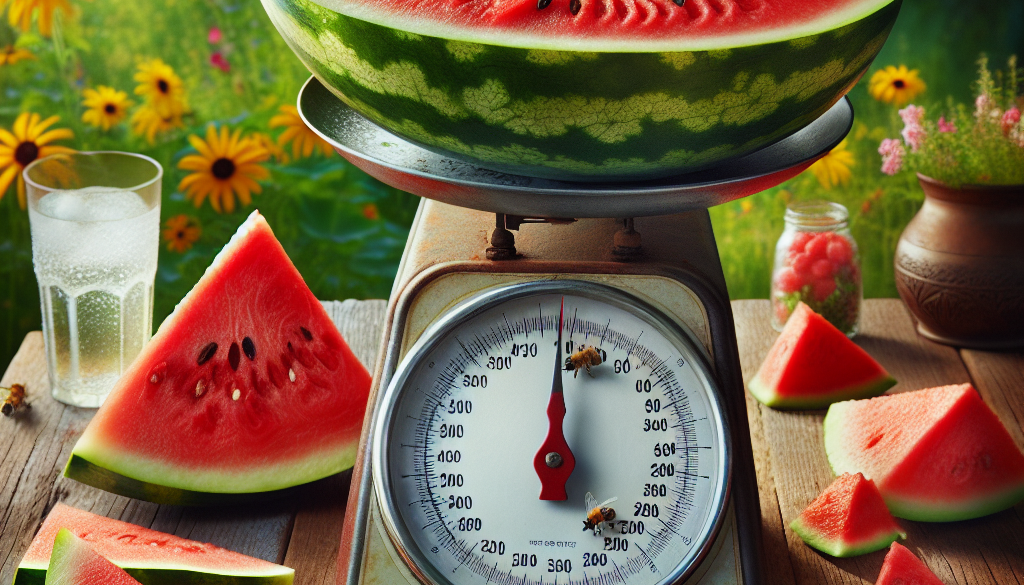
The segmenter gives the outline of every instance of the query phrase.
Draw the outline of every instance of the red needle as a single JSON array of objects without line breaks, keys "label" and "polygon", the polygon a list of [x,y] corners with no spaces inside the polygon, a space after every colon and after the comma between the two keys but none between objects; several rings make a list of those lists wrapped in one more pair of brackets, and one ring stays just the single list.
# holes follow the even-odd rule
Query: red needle
[{"label": "red needle", "polygon": [[549,424],[549,432],[534,459],[534,466],[541,482],[540,500],[567,500],[565,485],[575,466],[575,459],[564,437],[562,423],[566,412],[562,384],[562,334],[564,303],[563,298],[559,316],[554,373],[551,395],[547,409]]}]

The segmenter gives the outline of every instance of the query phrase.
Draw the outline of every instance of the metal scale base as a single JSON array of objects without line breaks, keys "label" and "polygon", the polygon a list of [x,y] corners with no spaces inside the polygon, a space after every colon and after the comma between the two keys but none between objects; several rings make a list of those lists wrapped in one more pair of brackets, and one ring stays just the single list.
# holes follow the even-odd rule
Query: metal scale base
[{"label": "metal scale base", "polygon": [[436,317],[466,297],[493,286],[528,280],[568,278],[598,282],[632,293],[687,326],[708,350],[726,408],[734,455],[729,522],[719,535],[714,550],[685,584],[737,583],[762,584],[760,512],[732,312],[707,208],[767,189],[798,174],[841,141],[852,125],[853,111],[845,98],[812,124],[781,141],[730,163],[687,175],[637,183],[573,183],[498,173],[419,147],[380,128],[348,107],[312,77],[300,93],[297,107],[305,122],[353,164],[388,184],[424,198],[417,213],[389,301],[381,358],[376,366],[359,457],[355,465],[338,562],[338,584],[417,582],[383,529],[372,490],[367,452],[379,392],[387,385],[400,359]]}]

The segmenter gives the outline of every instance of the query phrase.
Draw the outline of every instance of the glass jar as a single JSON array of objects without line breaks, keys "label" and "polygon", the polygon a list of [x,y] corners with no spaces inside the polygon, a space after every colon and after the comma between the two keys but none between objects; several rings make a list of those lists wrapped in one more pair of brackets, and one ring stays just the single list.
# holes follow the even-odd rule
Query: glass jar
[{"label": "glass jar", "polygon": [[777,243],[771,284],[772,326],[780,331],[799,302],[803,302],[847,335],[853,337],[858,329],[862,299],[861,272],[857,245],[848,229],[848,210],[838,203],[823,201],[790,203],[785,213],[785,229]]}]

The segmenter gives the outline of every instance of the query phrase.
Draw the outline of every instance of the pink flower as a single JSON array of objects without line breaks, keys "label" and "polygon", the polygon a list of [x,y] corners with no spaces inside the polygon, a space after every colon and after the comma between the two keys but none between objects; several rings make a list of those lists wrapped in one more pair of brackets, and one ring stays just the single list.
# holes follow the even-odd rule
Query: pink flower
[{"label": "pink flower", "polygon": [[938,128],[940,133],[956,133],[957,129],[955,125],[952,121],[947,122],[944,117],[940,117],[938,124]]},{"label": "pink flower", "polygon": [[909,105],[905,108],[898,111],[905,125],[902,135],[907,144],[911,147],[912,152],[916,152],[923,142],[927,135],[921,123],[924,116],[924,108],[919,106]]},{"label": "pink flower", "polygon": [[891,176],[896,174],[901,169],[905,150],[899,140],[895,139],[884,139],[880,145],[878,152],[882,155],[883,161],[881,170],[884,173]]},{"label": "pink flower", "polygon": [[213,44],[217,44],[221,42],[222,38],[222,34],[221,30],[217,27],[213,27],[209,30],[208,37],[208,43]]},{"label": "pink flower", "polygon": [[1013,107],[1004,113],[1001,120],[1002,130],[1005,135],[1009,135],[1010,130],[1020,121],[1021,117],[1020,111],[1017,107]]},{"label": "pink flower", "polygon": [[218,68],[225,73],[228,73],[230,70],[230,65],[220,52],[216,52],[211,55],[210,59],[211,65]]},{"label": "pink flower", "polygon": [[910,126],[920,126],[924,116],[924,108],[912,104],[900,110],[899,109],[899,114],[905,125]]}]

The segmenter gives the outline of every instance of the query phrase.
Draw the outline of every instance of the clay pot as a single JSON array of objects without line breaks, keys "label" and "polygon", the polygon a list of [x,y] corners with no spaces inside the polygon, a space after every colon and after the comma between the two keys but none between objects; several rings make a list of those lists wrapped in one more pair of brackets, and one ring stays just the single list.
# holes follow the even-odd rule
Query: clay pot
[{"label": "clay pot", "polygon": [[925,203],[901,235],[895,254],[895,280],[899,294],[918,322],[917,329],[922,336],[940,343],[961,347],[992,349],[1024,347],[1024,185],[1002,186],[977,185],[952,188],[931,178],[917,174],[925,195]]}]

